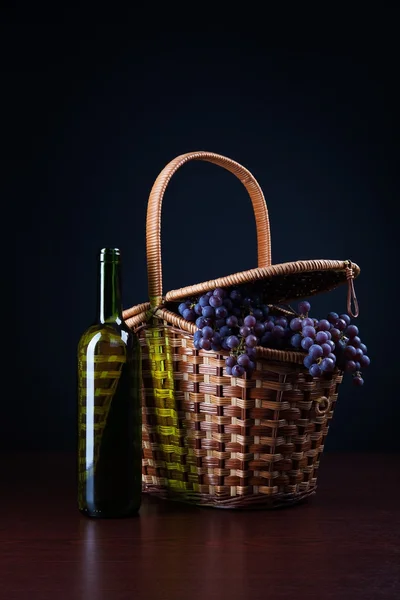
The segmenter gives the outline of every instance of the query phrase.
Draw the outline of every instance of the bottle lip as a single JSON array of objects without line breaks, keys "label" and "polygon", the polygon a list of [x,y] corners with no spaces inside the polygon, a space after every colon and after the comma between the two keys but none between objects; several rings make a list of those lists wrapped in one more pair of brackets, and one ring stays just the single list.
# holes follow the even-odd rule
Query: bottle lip
[{"label": "bottle lip", "polygon": [[111,248],[105,247],[100,250],[100,261],[103,262],[119,262],[120,260],[120,250],[117,248]]}]

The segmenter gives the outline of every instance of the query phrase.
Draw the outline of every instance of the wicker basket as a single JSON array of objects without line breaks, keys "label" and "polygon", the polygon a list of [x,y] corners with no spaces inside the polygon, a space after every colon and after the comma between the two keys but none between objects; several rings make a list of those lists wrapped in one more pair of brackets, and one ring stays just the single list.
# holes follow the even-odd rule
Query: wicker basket
[{"label": "wicker basket", "polygon": [[[195,152],[178,156],[161,171],[150,193],[147,216],[146,233],[149,301],[123,311],[129,326],[139,333],[143,354],[143,491],[166,498],[206,506],[240,509],[247,508],[272,508],[297,503],[315,493],[320,460],[343,374],[338,370],[317,378],[311,377],[302,363],[304,356],[299,352],[257,348],[256,367],[251,377],[236,378],[225,374],[225,352],[195,350],[192,337],[197,327],[171,310],[173,303],[217,288],[249,284],[267,294],[269,301],[277,305],[331,290],[348,282],[348,312],[354,316],[359,314],[352,281],[360,272],[358,265],[346,260],[310,260],[271,265],[270,232],[268,213],[262,190],[250,172],[229,158],[209,152]],[[160,232],[162,199],[171,177],[182,165],[191,160],[209,161],[226,169],[238,177],[247,189],[253,205],[257,230],[258,268],[190,286],[163,294]]]}]

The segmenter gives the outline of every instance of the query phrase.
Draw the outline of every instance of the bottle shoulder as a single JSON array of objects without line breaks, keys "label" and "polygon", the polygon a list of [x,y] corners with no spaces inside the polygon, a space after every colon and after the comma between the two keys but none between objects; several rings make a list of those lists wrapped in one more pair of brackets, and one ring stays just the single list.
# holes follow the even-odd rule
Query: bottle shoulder
[{"label": "bottle shoulder", "polygon": [[81,335],[77,346],[80,348],[84,347],[107,343],[112,346],[118,346],[123,345],[133,349],[140,345],[137,335],[123,322],[119,323],[115,322],[108,322],[106,323],[95,323],[88,327]]}]

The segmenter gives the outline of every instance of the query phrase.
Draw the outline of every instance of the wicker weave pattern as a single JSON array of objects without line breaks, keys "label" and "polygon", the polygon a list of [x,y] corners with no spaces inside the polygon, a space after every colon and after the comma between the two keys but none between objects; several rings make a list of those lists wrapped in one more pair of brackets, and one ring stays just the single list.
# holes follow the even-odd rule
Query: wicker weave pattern
[{"label": "wicker weave pattern", "polygon": [[[256,371],[250,380],[238,379],[225,375],[223,358],[219,354],[194,350],[191,336],[161,325],[157,330],[152,328],[152,335],[157,334],[158,354],[152,356],[145,329],[142,334],[145,400],[143,434],[143,478],[145,491],[154,491],[170,498],[177,496],[183,501],[206,505],[247,508],[248,504],[252,506],[269,504],[278,505],[296,501],[314,492],[316,485],[316,472],[337,397],[337,387],[343,377],[335,373],[331,379],[321,381],[305,375],[303,368],[296,364],[258,361]],[[173,365],[173,370],[159,368],[162,361]],[[154,372],[158,374],[155,383]]]}]

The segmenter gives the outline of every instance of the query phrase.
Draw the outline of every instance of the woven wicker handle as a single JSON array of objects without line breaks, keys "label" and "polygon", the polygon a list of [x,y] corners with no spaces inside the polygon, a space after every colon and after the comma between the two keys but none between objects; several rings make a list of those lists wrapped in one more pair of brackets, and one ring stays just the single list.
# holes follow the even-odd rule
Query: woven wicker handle
[{"label": "woven wicker handle", "polygon": [[150,194],[148,204],[146,226],[146,240],[149,300],[152,307],[158,306],[162,300],[162,272],[161,249],[161,211],[163,197],[169,182],[176,171],[183,165],[192,160],[201,160],[213,163],[222,167],[234,174],[243,184],[247,190],[253,205],[257,232],[258,258],[258,268],[267,267],[271,265],[270,227],[268,213],[263,193],[257,181],[249,171],[236,162],[226,157],[210,152],[199,151],[180,155],[167,164],[157,177]]}]

